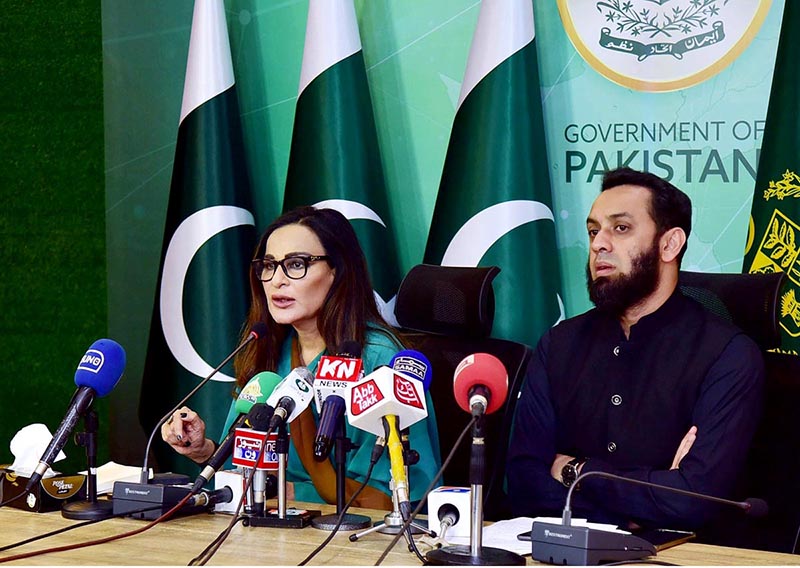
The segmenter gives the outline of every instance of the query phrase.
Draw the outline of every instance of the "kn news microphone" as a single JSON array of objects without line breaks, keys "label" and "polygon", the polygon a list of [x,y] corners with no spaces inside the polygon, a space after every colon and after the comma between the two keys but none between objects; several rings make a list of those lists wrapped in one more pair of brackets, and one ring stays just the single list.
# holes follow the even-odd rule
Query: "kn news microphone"
[{"label": "kn news microphone", "polygon": [[319,361],[314,386],[314,395],[315,405],[320,418],[314,443],[314,457],[316,461],[324,461],[329,456],[338,428],[342,423],[346,409],[345,399],[349,393],[349,389],[363,377],[363,363],[361,357],[361,345],[354,341],[345,341],[336,356],[322,356]]},{"label": "kn news microphone", "polygon": [[81,416],[88,411],[96,397],[104,397],[112,391],[122,376],[126,362],[125,350],[117,343],[109,339],[99,339],[92,344],[81,359],[76,370],[74,379],[77,388],[71,400],[66,414],[41,458],[26,486],[25,491],[29,492],[41,479],[63,448]]}]

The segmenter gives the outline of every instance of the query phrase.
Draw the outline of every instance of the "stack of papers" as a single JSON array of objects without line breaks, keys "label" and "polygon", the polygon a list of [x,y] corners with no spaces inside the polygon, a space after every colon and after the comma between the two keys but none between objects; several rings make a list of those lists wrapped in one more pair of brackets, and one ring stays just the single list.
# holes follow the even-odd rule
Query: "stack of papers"
[{"label": "stack of papers", "polygon": [[[482,546],[507,550],[522,555],[530,555],[532,551],[532,545],[529,534],[527,540],[521,540],[516,537],[521,533],[530,533],[534,521],[561,525],[562,520],[560,517],[519,517],[514,519],[499,521],[483,528],[482,541]],[[595,529],[626,534],[631,534],[613,525],[589,522],[585,519],[572,519],[571,523],[576,526],[585,526]],[[466,545],[470,544],[468,537],[447,538],[447,543]]]},{"label": "stack of papers", "polygon": [[[139,481],[142,471],[141,467],[121,465],[111,461],[97,468],[97,493],[98,495],[112,492],[114,483],[118,481],[133,482]],[[149,471],[149,478],[152,479],[153,475],[152,467]],[[87,475],[87,471],[81,471],[80,474]]]}]

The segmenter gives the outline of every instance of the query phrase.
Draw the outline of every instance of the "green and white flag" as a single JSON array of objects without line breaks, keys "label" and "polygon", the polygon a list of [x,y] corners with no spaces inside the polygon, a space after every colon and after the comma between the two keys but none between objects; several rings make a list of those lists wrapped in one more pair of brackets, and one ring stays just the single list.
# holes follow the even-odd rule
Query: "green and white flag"
[{"label": "green and white flag", "polygon": [[795,34],[800,27],[800,3],[788,0],[785,5],[771,92],[759,162],[743,267],[743,272],[785,272],[787,276],[786,287],[781,291],[779,322],[782,333],[780,351],[796,354],[800,353],[800,246],[800,74],[797,69],[800,58],[800,45]]},{"label": "green and white flag", "polygon": [[393,238],[389,228],[386,189],[375,124],[355,10],[352,0],[310,0],[302,67],[287,177],[283,211],[305,204],[337,209],[351,221],[365,254],[379,306],[386,319],[394,323],[394,300],[400,278]]},{"label": "green and white flag", "polygon": [[532,2],[528,0],[482,2],[452,130],[425,255],[425,262],[450,266],[500,266],[501,272],[495,280],[496,311],[492,335],[534,346],[542,333],[564,316],[560,295],[560,277],[535,46]]},{"label": "green and white flag", "polygon": [[[157,421],[220,363],[237,344],[248,306],[248,278],[249,262],[256,239],[237,98],[223,0],[195,0],[182,105],[167,213],[160,267],[142,386],[140,421],[148,434]],[[208,437],[215,439],[221,430],[231,401],[233,373],[229,364],[187,403],[205,419]],[[195,471],[186,459],[179,456],[158,438],[153,447],[161,471]]]}]

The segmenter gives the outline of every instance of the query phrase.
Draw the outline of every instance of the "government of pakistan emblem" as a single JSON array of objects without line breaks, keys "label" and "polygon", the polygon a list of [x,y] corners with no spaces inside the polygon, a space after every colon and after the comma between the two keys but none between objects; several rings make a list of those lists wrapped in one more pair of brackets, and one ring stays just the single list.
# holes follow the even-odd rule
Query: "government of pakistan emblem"
[{"label": "government of pakistan emblem", "polygon": [[711,77],[729,65],[747,46],[756,34],[768,12],[772,0],[557,0],[563,24],[575,48],[594,69],[609,79],[627,87],[643,91],[669,91],[688,87]]},{"label": "government of pakistan emblem", "polygon": [[[775,208],[761,238],[760,244],[749,269],[751,273],[785,272],[789,281],[781,293],[780,304],[780,326],[792,337],[800,337],[800,266],[798,266],[798,258],[800,251],[800,225],[780,210],[783,200],[800,198],[800,176],[788,169],[779,181],[770,181],[768,188],[764,190],[763,197],[765,201],[776,200]],[[794,203],[789,206],[795,211],[798,204]]]}]

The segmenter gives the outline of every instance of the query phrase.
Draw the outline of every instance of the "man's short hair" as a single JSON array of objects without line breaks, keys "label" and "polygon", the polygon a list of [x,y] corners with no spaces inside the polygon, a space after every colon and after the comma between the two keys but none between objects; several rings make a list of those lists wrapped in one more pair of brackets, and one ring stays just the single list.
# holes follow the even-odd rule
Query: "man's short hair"
[{"label": "man's short hair", "polygon": [[[692,206],[690,198],[682,191],[667,181],[651,173],[638,171],[627,167],[623,167],[607,171],[603,176],[601,192],[622,185],[634,185],[648,189],[651,197],[649,207],[650,214],[656,225],[658,238],[671,228],[678,227],[684,231],[688,240],[691,229]],[[687,247],[686,242],[677,256],[679,267]]]}]

